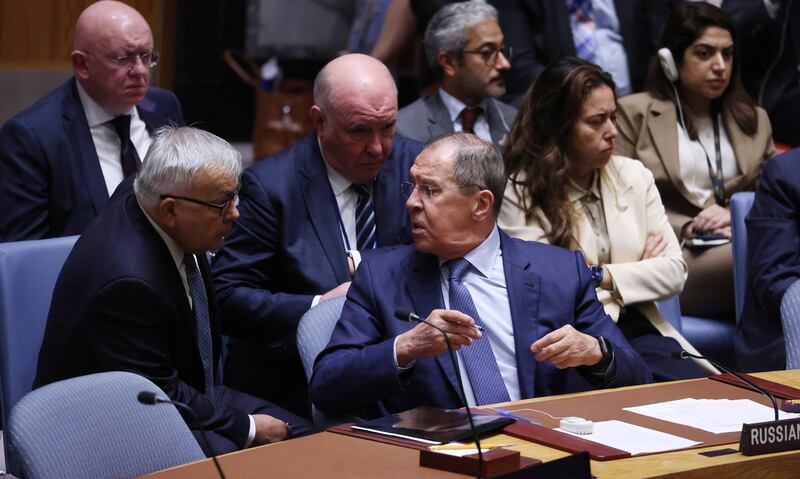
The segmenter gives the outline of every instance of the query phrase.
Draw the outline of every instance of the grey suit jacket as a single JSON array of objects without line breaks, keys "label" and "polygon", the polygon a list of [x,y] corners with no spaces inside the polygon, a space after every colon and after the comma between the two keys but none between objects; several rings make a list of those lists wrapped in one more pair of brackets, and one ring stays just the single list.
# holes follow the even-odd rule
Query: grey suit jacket
[{"label": "grey suit jacket", "polygon": [[[421,98],[398,111],[397,132],[405,136],[424,143],[436,137],[454,132],[453,125],[448,111],[438,91],[426,97]],[[510,130],[517,113],[516,108],[494,99],[488,99],[485,113],[489,126],[493,145],[499,149],[501,145],[501,141]]]}]

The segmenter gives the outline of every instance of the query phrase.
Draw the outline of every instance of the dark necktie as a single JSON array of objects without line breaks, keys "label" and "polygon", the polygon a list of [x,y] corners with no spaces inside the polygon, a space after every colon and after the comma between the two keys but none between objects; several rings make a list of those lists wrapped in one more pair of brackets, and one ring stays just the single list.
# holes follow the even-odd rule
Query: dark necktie
[{"label": "dark necktie", "polygon": [[375,249],[377,245],[375,216],[371,198],[369,185],[361,184],[352,184],[351,187],[358,196],[356,208],[356,224],[357,250]]},{"label": "dark necktie", "polygon": [[131,115],[120,115],[109,121],[120,138],[121,153],[120,155],[124,178],[137,172],[141,162],[135,147],[130,138],[130,125]]},{"label": "dark necktie", "polygon": [[466,133],[470,133],[474,134],[474,126],[476,121],[478,117],[482,112],[482,108],[464,108],[461,113],[462,131]]},{"label": "dark necktie", "polygon": [[[510,398],[502,377],[488,337],[487,331],[481,339],[473,341],[473,345],[461,348],[462,355],[470,382],[478,405],[492,404],[509,401]],[[477,325],[483,326],[470,294],[461,279],[470,265],[468,260],[461,258],[446,263],[449,268],[449,309],[457,310],[472,317]]]},{"label": "dark necktie", "polygon": [[195,316],[198,348],[203,365],[205,376],[205,393],[208,395],[213,395],[214,382],[214,371],[213,350],[210,325],[208,305],[205,286],[193,255],[187,253],[184,256],[184,263]]}]

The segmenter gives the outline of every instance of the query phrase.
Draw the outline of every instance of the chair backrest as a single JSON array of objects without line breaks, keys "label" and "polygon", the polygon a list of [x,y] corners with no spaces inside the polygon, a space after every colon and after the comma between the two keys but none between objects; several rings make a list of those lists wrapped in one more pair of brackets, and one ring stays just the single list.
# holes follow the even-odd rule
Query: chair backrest
[{"label": "chair backrest", "polygon": [[665,300],[657,302],[657,305],[660,313],[678,332],[682,332],[683,328],[679,297],[676,295]]},{"label": "chair backrest", "polygon": [[[38,354],[45,328],[52,294],[58,275],[78,236],[42,240],[0,243],[0,407],[3,423],[8,425],[8,415],[18,400],[31,390],[35,374]],[[15,474],[16,465],[11,442],[5,438],[6,469]]]},{"label": "chair backrest", "polygon": [[298,325],[296,338],[298,349],[306,375],[307,381],[310,381],[313,370],[314,362],[317,356],[325,347],[329,341],[333,330],[340,316],[345,300],[344,295],[320,303],[306,312],[302,317]]},{"label": "chair backrest", "polygon": [[782,298],[780,310],[785,342],[786,356],[786,369],[800,369],[800,280],[796,280],[787,290]]},{"label": "chair backrest", "polygon": [[133,477],[206,458],[194,436],[174,406],[170,404],[145,405],[136,400],[140,391],[154,392],[160,397],[167,397],[162,390],[145,378],[128,372],[107,372],[74,378],[49,384],[29,393],[19,401],[12,411],[8,424],[8,435],[15,444],[25,477],[29,479],[60,477],[102,478],[111,477]]},{"label": "chair backrest", "polygon": [[735,293],[735,299],[736,321],[738,322],[741,316],[746,289],[747,275],[747,267],[746,263],[747,253],[747,232],[745,219],[751,208],[754,200],[754,192],[740,192],[732,195],[730,204],[731,214],[732,236],[732,253]]}]

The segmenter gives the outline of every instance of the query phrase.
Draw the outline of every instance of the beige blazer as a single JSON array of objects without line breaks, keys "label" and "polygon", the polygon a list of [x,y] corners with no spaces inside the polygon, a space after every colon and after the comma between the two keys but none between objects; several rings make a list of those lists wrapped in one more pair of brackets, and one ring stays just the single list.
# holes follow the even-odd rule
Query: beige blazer
[{"label": "beige blazer", "polygon": [[[636,307],[662,335],[675,338],[683,348],[696,354],[696,350],[660,313],[655,302],[680,294],[687,276],[687,268],[676,236],[667,219],[652,173],[639,162],[625,157],[613,156],[607,166],[600,170],[600,189],[609,236],[611,263],[605,265],[614,282],[617,294],[601,288],[596,289],[598,296],[608,314],[616,321],[622,307]],[[536,207],[532,222],[526,222],[520,199],[509,180],[498,221],[499,226],[509,235],[526,240],[546,242],[545,229],[550,226]],[[589,264],[599,263],[591,224],[582,207],[575,205],[577,223],[573,238],[575,246],[581,250]],[[641,260],[647,238],[652,235],[665,235],[669,244],[663,257]],[[710,364],[702,364],[710,372],[717,372]]]},{"label": "beige blazer", "polygon": [[[648,93],[639,93],[619,99],[618,122],[619,135],[615,142],[615,152],[620,155],[638,159],[643,162],[652,173],[673,227],[678,234],[684,224],[714,202],[713,196],[704,204],[699,204],[688,191],[681,177],[678,153],[677,114],[673,102],[659,99]],[[770,122],[765,111],[757,107],[758,131],[753,137],[745,136],[731,116],[723,116],[723,123],[735,154],[740,174],[725,183],[725,191],[728,199],[734,192],[754,190],[763,163],[775,153]]]}]

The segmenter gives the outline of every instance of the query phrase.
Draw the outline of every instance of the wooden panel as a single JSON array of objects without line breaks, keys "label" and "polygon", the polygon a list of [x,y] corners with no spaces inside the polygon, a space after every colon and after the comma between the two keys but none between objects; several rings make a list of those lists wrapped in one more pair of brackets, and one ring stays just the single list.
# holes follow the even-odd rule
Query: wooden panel
[{"label": "wooden panel", "polygon": [[[74,24],[80,14],[86,7],[94,2],[90,0],[0,0],[0,68],[16,68],[71,69],[69,57],[73,42]],[[156,50],[166,54],[162,63],[153,73],[153,83],[171,86],[173,76],[175,29],[175,0],[126,0],[125,2],[139,11],[147,21],[153,32]]]}]

